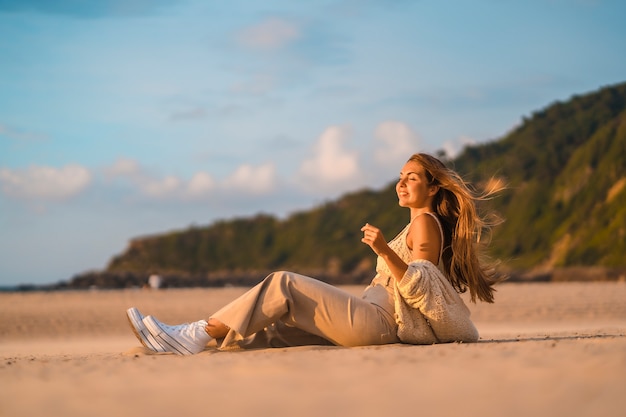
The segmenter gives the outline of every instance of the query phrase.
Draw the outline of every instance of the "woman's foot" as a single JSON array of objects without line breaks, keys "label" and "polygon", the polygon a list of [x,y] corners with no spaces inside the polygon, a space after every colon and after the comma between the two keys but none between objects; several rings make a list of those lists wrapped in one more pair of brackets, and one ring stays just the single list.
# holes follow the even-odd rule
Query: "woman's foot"
[{"label": "woman's foot", "polygon": [[212,318],[209,318],[207,325],[205,329],[208,334],[214,339],[224,338],[229,332],[230,328],[216,319]]},{"label": "woman's foot", "polygon": [[180,325],[172,326],[163,323],[151,316],[146,316],[142,321],[149,332],[154,339],[169,352],[171,352],[182,355],[190,355],[198,353],[205,349],[206,345],[212,338],[208,334],[205,329],[207,322],[203,320]]},{"label": "woman's foot", "polygon": [[151,334],[146,327],[143,322],[144,317],[137,308],[132,307],[127,310],[126,313],[129,324],[135,335],[142,345],[154,352],[167,352],[167,349],[158,342]]}]

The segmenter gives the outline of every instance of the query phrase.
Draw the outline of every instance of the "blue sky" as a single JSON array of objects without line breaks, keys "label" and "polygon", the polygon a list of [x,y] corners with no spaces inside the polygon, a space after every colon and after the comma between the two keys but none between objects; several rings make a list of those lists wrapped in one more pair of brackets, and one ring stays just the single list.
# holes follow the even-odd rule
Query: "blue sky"
[{"label": "blue sky", "polygon": [[0,0],[0,285],[56,282],[88,270],[104,268],[111,257],[122,252],[130,238],[264,212],[284,216],[365,187],[380,188],[394,179],[407,156],[416,151],[457,153],[466,144],[499,139],[527,116],[557,100],[563,100],[626,80],[626,2],[597,0],[480,0],[456,1],[364,0],[293,1],[105,0],[86,2],[78,0]]}]

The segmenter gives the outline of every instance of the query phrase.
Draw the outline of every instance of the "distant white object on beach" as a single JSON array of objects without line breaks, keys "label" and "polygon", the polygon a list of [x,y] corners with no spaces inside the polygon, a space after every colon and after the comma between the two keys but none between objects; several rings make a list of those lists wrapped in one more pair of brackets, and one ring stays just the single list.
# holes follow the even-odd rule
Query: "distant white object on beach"
[{"label": "distant white object on beach", "polygon": [[151,289],[160,289],[162,283],[162,279],[159,275],[155,274],[154,274],[150,276],[148,280],[148,284]]}]

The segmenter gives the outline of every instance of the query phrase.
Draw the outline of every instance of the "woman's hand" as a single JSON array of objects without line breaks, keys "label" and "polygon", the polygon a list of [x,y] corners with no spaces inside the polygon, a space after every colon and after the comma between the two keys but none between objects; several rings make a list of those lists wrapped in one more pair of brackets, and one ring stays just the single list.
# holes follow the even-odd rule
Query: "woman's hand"
[{"label": "woman's hand", "polygon": [[389,249],[389,247],[381,231],[377,228],[373,226],[368,223],[360,229],[365,234],[361,240],[361,241],[369,246],[373,250],[375,254],[380,256]]},{"label": "woman's hand", "polygon": [[408,266],[388,245],[381,231],[368,223],[360,229],[365,234],[361,240],[361,241],[366,244],[379,256],[383,259],[388,266],[391,273],[394,278],[399,281],[403,278]]}]

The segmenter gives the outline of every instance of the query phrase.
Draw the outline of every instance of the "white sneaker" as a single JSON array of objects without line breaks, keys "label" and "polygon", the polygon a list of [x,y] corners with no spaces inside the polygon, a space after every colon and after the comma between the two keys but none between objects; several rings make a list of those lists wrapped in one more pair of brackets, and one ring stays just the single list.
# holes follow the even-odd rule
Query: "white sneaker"
[{"label": "white sneaker", "polygon": [[173,326],[168,325],[160,322],[152,316],[147,316],[142,320],[145,326],[158,343],[168,351],[181,355],[190,355],[198,353],[205,349],[206,345],[211,339],[205,329],[207,322],[203,320],[190,323]]},{"label": "white sneaker", "polygon": [[155,352],[167,352],[167,349],[158,342],[150,333],[143,322],[144,317],[137,308],[133,307],[126,311],[127,318],[131,328],[139,341],[147,348]]}]

